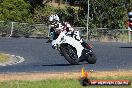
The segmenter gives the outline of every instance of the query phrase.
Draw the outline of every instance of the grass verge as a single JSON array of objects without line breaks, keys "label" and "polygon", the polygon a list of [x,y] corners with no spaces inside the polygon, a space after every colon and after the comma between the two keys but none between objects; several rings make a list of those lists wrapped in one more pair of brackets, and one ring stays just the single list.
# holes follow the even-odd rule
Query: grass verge
[{"label": "grass verge", "polygon": [[[79,80],[79,76],[80,78],[81,74],[80,72],[64,72],[48,73],[44,72],[46,73],[41,73],[35,72],[37,73],[12,73],[4,74],[0,74],[0,88],[84,88],[84,87],[80,85]],[[109,80],[113,79],[117,80],[121,79],[124,80],[128,80],[132,81],[132,71],[106,71],[100,72],[96,71],[94,72],[89,72],[89,74],[88,75],[91,80],[98,79],[104,79]],[[128,86],[88,86],[85,88],[132,88],[132,85]]]},{"label": "grass verge", "polygon": [[[52,79],[46,79],[48,80],[34,81],[11,81],[1,82],[0,84],[0,88],[83,88],[85,87],[81,86],[78,79],[54,79],[50,80]],[[132,85],[128,86],[88,86],[84,88],[132,88]],[[132,77],[126,76],[128,77],[120,77],[116,78],[116,79],[122,79],[131,80],[132,82]],[[111,79],[115,79],[115,78],[107,77],[108,78],[99,78],[102,79],[109,79],[107,80]],[[95,77],[94,79],[96,79]]]},{"label": "grass verge", "polygon": [[0,63],[3,63],[9,60],[9,56],[3,53],[0,53]]}]

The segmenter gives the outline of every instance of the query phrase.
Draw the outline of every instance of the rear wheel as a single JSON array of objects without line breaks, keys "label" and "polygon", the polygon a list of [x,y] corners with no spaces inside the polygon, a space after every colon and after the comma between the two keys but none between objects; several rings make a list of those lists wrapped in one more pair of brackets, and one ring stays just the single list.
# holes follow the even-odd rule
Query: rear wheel
[{"label": "rear wheel", "polygon": [[79,62],[76,49],[70,45],[65,45],[67,46],[63,46],[61,49],[61,50],[63,54],[63,55],[68,62],[73,65],[75,65],[79,63]]},{"label": "rear wheel", "polygon": [[87,61],[89,64],[95,64],[97,59],[95,53],[93,51],[89,53]]}]

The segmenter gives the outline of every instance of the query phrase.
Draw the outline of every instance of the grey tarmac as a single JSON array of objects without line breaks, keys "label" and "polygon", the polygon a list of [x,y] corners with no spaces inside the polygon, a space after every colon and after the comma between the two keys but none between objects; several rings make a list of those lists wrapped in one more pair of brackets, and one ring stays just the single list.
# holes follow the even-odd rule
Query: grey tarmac
[{"label": "grey tarmac", "polygon": [[17,72],[64,72],[80,71],[83,66],[84,66],[86,70],[106,71],[125,70],[132,70],[132,43],[128,43],[112,42],[105,42],[93,41],[89,41],[90,44],[91,42],[94,46],[93,49],[96,54],[97,58],[97,63],[93,65],[92,64],[88,64],[85,62],[80,63],[80,65],[71,65],[65,60],[63,56],[61,56],[57,50],[52,49],[51,45],[49,42],[47,45],[46,41],[48,40],[44,39],[40,39],[26,38],[0,38],[0,52],[8,53],[8,54],[20,56],[24,57],[25,61],[21,63],[17,64],[4,66],[0,66],[0,73]]}]

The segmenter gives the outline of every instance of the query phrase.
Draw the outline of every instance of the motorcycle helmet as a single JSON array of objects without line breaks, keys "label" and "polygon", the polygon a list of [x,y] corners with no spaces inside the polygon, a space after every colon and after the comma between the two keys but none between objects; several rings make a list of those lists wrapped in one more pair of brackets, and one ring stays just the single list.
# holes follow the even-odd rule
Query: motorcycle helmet
[{"label": "motorcycle helmet", "polygon": [[56,13],[54,16],[54,20],[59,21],[60,21],[59,17]]},{"label": "motorcycle helmet", "polygon": [[49,21],[52,22],[54,18],[54,15],[50,15],[49,17]]},{"label": "motorcycle helmet", "polygon": [[49,21],[60,21],[59,16],[56,14],[51,15],[49,17]]},{"label": "motorcycle helmet", "polygon": [[132,18],[132,12],[129,12],[128,15],[129,18]]}]

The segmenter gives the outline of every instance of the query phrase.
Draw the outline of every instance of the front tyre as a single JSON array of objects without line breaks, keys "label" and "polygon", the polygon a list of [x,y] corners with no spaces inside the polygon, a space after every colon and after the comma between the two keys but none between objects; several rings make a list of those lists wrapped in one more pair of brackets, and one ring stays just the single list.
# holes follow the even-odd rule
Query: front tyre
[{"label": "front tyre", "polygon": [[68,62],[73,65],[77,65],[79,62],[76,49],[70,45],[66,45],[61,47],[61,52],[62,50],[63,55]]}]

